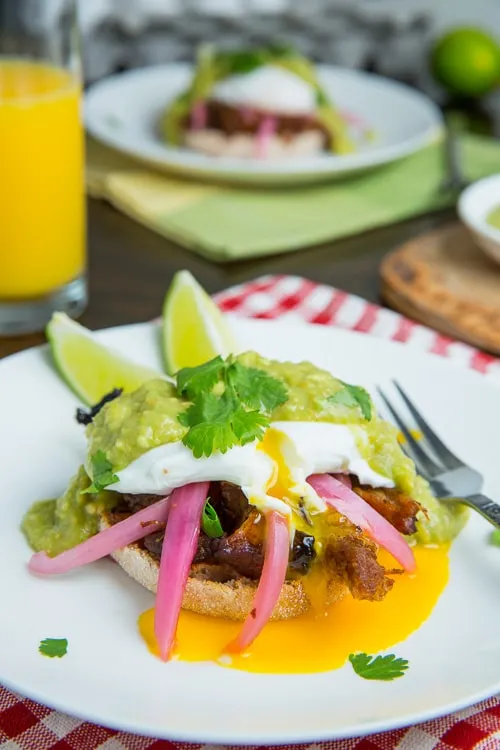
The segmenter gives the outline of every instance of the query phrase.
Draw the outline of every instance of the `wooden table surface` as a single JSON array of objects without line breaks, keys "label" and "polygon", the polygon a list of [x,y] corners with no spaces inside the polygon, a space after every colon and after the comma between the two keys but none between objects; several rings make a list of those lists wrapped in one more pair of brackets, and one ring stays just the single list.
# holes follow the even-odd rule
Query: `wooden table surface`
[{"label": "wooden table surface", "polygon": [[[148,320],[159,315],[165,292],[175,272],[180,269],[189,269],[206,289],[211,293],[266,273],[280,273],[301,275],[317,281],[330,284],[375,302],[379,301],[379,264],[384,255],[408,239],[450,220],[454,214],[450,211],[417,218],[350,238],[295,252],[254,261],[246,261],[230,264],[215,264],[179,247],[128,218],[104,202],[90,200],[88,210],[90,303],[80,322],[92,329]],[[43,342],[43,334],[14,338],[0,338],[0,357]]]}]

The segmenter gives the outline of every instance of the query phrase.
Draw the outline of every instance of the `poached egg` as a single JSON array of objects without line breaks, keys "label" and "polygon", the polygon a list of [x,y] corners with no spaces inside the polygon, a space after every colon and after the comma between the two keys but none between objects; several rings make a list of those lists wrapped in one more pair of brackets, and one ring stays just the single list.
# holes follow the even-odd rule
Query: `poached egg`
[{"label": "poached egg", "polygon": [[295,74],[285,69],[272,65],[265,65],[249,73],[231,76],[217,83],[212,90],[211,98],[227,105],[239,108],[249,108],[267,111],[280,114],[299,115],[305,115],[314,114],[316,107],[316,92],[312,86]]},{"label": "poached egg", "polygon": [[275,510],[290,517],[293,508],[303,507],[311,513],[323,512],[327,506],[307,482],[308,475],[319,473],[348,473],[356,475],[361,483],[377,487],[394,487],[392,480],[374,471],[362,456],[359,447],[369,439],[362,427],[342,425],[324,422],[301,422],[285,421],[272,423],[265,433],[262,440],[231,448],[225,453],[214,453],[208,457],[196,458],[182,442],[167,443],[146,452],[117,474],[118,482],[109,486],[110,490],[122,493],[167,495],[176,488],[193,482],[210,481],[226,481],[240,486],[248,501],[262,511]]}]

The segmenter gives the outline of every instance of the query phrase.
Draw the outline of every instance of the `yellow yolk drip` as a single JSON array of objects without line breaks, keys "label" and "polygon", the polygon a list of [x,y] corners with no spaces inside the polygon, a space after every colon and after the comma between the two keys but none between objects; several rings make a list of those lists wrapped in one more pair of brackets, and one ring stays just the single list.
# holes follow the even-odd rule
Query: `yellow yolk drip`
[{"label": "yellow yolk drip", "polygon": [[259,444],[258,448],[266,454],[274,463],[274,473],[266,490],[269,495],[278,499],[284,499],[288,497],[289,489],[292,484],[292,480],[289,468],[286,463],[282,453],[282,447],[283,435],[278,431],[272,428],[268,428],[265,433],[262,440]]},{"label": "yellow yolk drip", "polygon": [[[311,673],[331,670],[344,665],[350,653],[363,652],[373,654],[392,647],[404,640],[424,623],[432,611],[447,583],[449,574],[448,544],[437,548],[425,547],[414,548],[418,572],[413,575],[405,574],[394,576],[395,585],[382,602],[358,601],[349,596],[332,606],[321,616],[315,616],[312,612],[291,620],[269,623],[246,653],[220,659],[223,649],[236,635],[241,627],[241,623],[198,615],[182,610],[177,631],[176,658],[185,661],[218,661],[222,666],[262,673]],[[139,631],[152,653],[157,654],[153,625],[155,609],[150,609],[139,617]],[[382,561],[389,569],[395,567],[389,556]]]}]

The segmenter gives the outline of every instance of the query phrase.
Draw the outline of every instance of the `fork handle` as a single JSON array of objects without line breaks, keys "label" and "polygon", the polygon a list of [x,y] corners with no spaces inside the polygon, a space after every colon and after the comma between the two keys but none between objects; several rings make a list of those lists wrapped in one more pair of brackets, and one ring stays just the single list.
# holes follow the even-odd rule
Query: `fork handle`
[{"label": "fork handle", "polygon": [[487,520],[498,529],[500,529],[500,506],[484,495],[480,494],[474,494],[462,499],[467,505],[476,510]]}]

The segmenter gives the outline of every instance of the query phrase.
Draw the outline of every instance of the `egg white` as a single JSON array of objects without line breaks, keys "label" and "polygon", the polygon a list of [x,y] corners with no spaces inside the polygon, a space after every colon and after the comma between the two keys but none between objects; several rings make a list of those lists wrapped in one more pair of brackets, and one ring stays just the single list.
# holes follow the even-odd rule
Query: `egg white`
[{"label": "egg white", "polygon": [[[321,512],[326,509],[324,503],[306,481],[309,475],[317,473],[347,473],[356,475],[361,483],[377,487],[394,487],[393,481],[372,470],[359,451],[358,444],[368,438],[362,427],[342,425],[323,422],[276,422],[271,424],[267,436],[262,443],[255,441],[244,446],[233,447],[224,454],[215,453],[208,457],[196,458],[182,442],[168,443],[149,450],[117,474],[118,482],[109,486],[109,490],[121,493],[166,495],[176,488],[190,483],[202,481],[226,481],[240,486],[251,504],[264,511],[273,509],[289,516],[299,501],[310,512]],[[278,473],[286,475],[286,498],[275,497],[268,493]],[[266,445],[273,445],[272,455],[266,451]]]},{"label": "egg white", "polygon": [[279,114],[300,115],[314,114],[316,107],[316,93],[313,87],[301,78],[290,71],[271,65],[265,65],[249,73],[229,77],[217,83],[212,90],[211,97],[215,100],[230,106],[253,108]]}]

